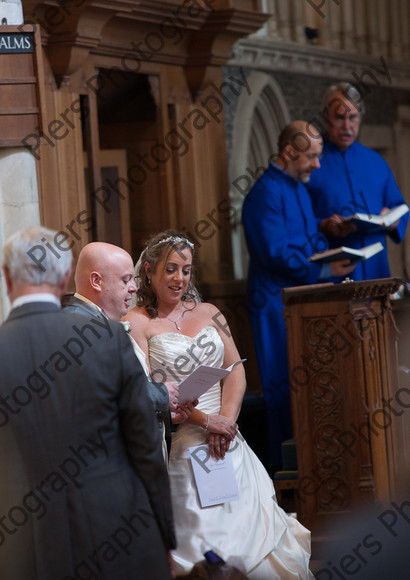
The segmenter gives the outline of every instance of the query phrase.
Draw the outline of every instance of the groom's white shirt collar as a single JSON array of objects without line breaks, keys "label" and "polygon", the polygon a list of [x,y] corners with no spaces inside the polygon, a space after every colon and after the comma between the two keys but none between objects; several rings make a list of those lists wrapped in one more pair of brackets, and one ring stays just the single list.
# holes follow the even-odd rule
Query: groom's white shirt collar
[{"label": "groom's white shirt collar", "polygon": [[53,303],[61,308],[61,303],[59,299],[54,295],[50,293],[35,293],[31,294],[26,294],[19,297],[15,299],[11,305],[11,309],[14,309],[23,305],[34,302],[46,302]]},{"label": "groom's white shirt collar", "polygon": [[103,309],[85,297],[80,294],[76,292],[74,295],[74,297],[90,305],[91,306],[96,310],[102,314],[105,318],[109,319],[109,318],[103,310]]}]

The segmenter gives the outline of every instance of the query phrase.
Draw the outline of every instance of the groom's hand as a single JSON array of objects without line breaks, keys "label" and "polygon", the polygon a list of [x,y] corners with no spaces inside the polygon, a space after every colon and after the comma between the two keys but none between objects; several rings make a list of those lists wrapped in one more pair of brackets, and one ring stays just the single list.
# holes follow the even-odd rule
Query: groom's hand
[{"label": "groom's hand", "polygon": [[168,391],[169,397],[169,411],[173,412],[177,410],[179,399],[179,387],[177,383],[173,382],[166,382],[165,385]]},{"label": "groom's hand", "polygon": [[177,424],[183,423],[189,418],[195,407],[198,403],[198,399],[193,402],[188,401],[185,403],[179,403],[175,412],[172,412],[171,415],[172,423]]}]

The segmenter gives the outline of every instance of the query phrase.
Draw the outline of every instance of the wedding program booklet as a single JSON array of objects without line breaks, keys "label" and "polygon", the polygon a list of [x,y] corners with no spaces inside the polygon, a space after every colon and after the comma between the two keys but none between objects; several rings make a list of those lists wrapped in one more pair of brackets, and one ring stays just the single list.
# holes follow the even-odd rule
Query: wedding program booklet
[{"label": "wedding program booklet", "polygon": [[224,458],[217,460],[211,457],[209,453],[208,445],[202,445],[189,448],[190,457],[201,506],[206,507],[239,500],[240,498],[231,456],[229,452],[226,453]]},{"label": "wedding program booklet", "polygon": [[406,204],[402,204],[381,215],[368,214],[362,213],[358,213],[344,218],[345,221],[350,221],[354,223],[359,231],[376,231],[387,228],[394,223],[404,215],[409,212],[409,208]]},{"label": "wedding program booklet", "polygon": [[213,367],[206,365],[201,365],[194,370],[190,375],[179,384],[179,402],[184,403],[188,400],[192,402],[205,392],[211,387],[230,373],[235,366],[245,361],[247,359],[241,359],[231,365],[226,369]]},{"label": "wedding program booklet", "polygon": [[338,248],[332,249],[312,255],[308,260],[317,263],[325,263],[344,259],[348,259],[352,262],[356,262],[365,260],[375,255],[384,249],[381,242],[377,242],[377,243],[366,246],[360,249],[357,249],[343,246]]}]

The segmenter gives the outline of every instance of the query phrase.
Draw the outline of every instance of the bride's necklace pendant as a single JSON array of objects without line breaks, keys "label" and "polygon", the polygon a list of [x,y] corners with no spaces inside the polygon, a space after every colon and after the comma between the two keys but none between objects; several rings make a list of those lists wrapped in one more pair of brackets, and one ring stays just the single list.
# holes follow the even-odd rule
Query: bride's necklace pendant
[{"label": "bride's necklace pendant", "polygon": [[185,310],[182,306],[182,310],[181,311],[175,320],[173,320],[169,317],[167,316],[163,317],[168,320],[176,326],[177,331],[181,331],[181,328],[179,324],[179,321],[183,314]]},{"label": "bride's necklace pendant", "polygon": [[169,321],[173,323],[178,331],[182,330],[181,329],[180,324],[179,326],[178,322],[182,315],[182,311],[179,316],[178,316],[176,320],[173,320],[168,317],[167,318]]}]

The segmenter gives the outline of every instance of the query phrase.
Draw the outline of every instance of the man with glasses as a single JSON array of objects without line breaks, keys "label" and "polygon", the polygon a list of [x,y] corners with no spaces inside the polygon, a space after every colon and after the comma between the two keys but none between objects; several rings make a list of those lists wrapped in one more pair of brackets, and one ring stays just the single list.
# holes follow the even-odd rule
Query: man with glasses
[{"label": "man with glasses", "polygon": [[356,266],[348,260],[339,260],[322,266],[307,260],[313,254],[327,249],[328,241],[317,229],[317,222],[312,210],[310,198],[305,186],[320,167],[322,148],[322,137],[312,125],[305,121],[297,120],[284,127],[278,139],[278,156],[253,186],[244,201],[242,219],[250,258],[249,265],[247,300],[252,326],[260,376],[263,388],[267,414],[268,444],[266,466],[271,474],[281,466],[281,443],[291,436],[291,429],[286,334],[281,295],[282,288],[316,283],[332,276],[346,277]]},{"label": "man with glasses", "polygon": [[[357,142],[361,122],[364,112],[364,104],[358,90],[350,83],[342,82],[328,87],[324,95],[322,114],[326,124],[326,130],[321,161],[321,168],[314,172],[307,186],[312,200],[313,210],[320,223],[320,231],[328,237],[330,247],[346,246],[360,248],[380,241],[385,249],[370,260],[366,260],[358,264],[351,277],[356,280],[364,280],[389,277],[390,273],[386,244],[386,234],[396,243],[400,243],[404,236],[409,215],[403,216],[386,230],[373,231],[357,230],[356,226],[342,218],[358,213],[380,215],[395,207],[405,203],[390,169],[388,165],[379,154]],[[335,278],[336,283],[342,279]]]}]

